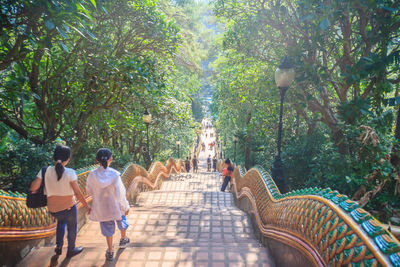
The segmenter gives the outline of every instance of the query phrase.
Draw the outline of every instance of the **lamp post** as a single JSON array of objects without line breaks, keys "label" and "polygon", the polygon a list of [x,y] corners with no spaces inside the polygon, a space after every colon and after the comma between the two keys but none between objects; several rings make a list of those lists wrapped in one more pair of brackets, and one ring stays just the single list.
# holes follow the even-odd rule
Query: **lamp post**
[{"label": "lamp post", "polygon": [[282,131],[282,127],[283,107],[284,99],[286,92],[293,81],[295,77],[295,72],[293,67],[288,57],[284,56],[278,67],[275,72],[275,80],[276,84],[279,89],[280,93],[280,106],[279,123],[278,130],[277,149],[277,153],[274,161],[272,167],[271,173],[279,189],[283,193],[286,189],[285,176],[284,178],[283,165],[281,159],[281,153]]},{"label": "lamp post", "polygon": [[149,113],[147,109],[146,109],[143,114],[143,122],[144,122],[146,126],[147,138],[147,152],[145,155],[145,162],[147,169],[150,165],[151,163],[151,158],[149,148],[149,124],[151,123],[152,117],[150,113]]},{"label": "lamp post", "polygon": [[178,160],[180,157],[180,147],[181,141],[179,140],[177,141],[176,142],[178,154]]},{"label": "lamp post", "polygon": [[238,139],[235,135],[233,138],[234,146],[234,163],[236,163],[236,147]]}]

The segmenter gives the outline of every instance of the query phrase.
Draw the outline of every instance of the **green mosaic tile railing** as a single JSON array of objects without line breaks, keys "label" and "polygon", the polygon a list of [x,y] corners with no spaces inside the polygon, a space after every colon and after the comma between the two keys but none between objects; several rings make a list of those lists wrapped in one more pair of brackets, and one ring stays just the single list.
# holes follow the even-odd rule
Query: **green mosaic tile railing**
[{"label": "green mosaic tile railing", "polygon": [[[253,205],[258,219],[258,224],[262,233],[268,236],[271,229],[290,235],[305,244],[303,251],[307,255],[306,247],[311,250],[319,258],[314,261],[316,265],[335,266],[393,266],[400,267],[400,243],[392,234],[385,230],[381,224],[369,213],[360,207],[358,203],[349,199],[348,197],[330,189],[312,188],[291,191],[285,194],[280,193],[269,173],[258,166],[246,172],[240,167],[236,168],[233,175],[233,185],[238,198],[246,196],[254,201]],[[272,233],[269,237],[276,238]]]}]

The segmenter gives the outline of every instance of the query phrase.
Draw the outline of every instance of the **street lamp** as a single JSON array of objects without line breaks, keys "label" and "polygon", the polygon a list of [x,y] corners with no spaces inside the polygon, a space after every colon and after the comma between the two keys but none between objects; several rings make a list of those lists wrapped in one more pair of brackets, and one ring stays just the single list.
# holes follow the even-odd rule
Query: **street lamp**
[{"label": "street lamp", "polygon": [[177,141],[176,142],[176,143],[178,151],[178,160],[180,157],[180,147],[181,141],[179,140]]},{"label": "street lamp", "polygon": [[236,163],[236,147],[238,139],[235,135],[233,138],[234,146],[234,163]]},{"label": "street lamp", "polygon": [[146,109],[143,114],[143,122],[144,122],[146,126],[147,138],[147,152],[145,155],[145,163],[147,168],[150,166],[151,162],[151,158],[149,148],[149,124],[151,123],[152,117],[150,113],[149,113],[147,109]]},{"label": "street lamp", "polygon": [[275,82],[279,89],[280,93],[280,110],[278,131],[277,148],[277,153],[274,161],[272,167],[271,173],[280,191],[284,193],[286,189],[285,176],[284,178],[283,165],[281,159],[281,152],[282,130],[282,125],[283,107],[284,99],[286,92],[293,81],[295,77],[295,72],[293,67],[288,57],[284,56],[278,67],[275,72]]}]

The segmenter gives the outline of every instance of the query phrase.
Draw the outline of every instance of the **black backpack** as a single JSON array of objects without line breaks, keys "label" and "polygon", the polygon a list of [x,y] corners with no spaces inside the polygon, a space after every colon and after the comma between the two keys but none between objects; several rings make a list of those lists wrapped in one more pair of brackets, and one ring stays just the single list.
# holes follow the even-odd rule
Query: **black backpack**
[{"label": "black backpack", "polygon": [[44,194],[45,174],[47,169],[47,167],[42,167],[42,181],[40,186],[36,193],[32,193],[30,190],[27,195],[26,202],[27,207],[32,208],[39,208],[43,207],[47,205],[47,196],[45,195]]}]

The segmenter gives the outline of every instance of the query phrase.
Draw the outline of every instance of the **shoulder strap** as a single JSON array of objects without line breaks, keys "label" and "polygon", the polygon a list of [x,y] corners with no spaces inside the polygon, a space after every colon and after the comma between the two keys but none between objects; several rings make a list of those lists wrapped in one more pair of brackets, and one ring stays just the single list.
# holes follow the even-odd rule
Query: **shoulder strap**
[{"label": "shoulder strap", "polygon": [[45,167],[42,167],[42,173],[41,173],[43,181],[45,179],[45,175],[47,168],[47,166],[43,166]]},{"label": "shoulder strap", "polygon": [[45,167],[42,167],[42,171],[41,174],[42,178],[42,182],[40,188],[38,189],[43,190],[45,182],[45,175],[47,168],[47,166],[43,166]]}]

